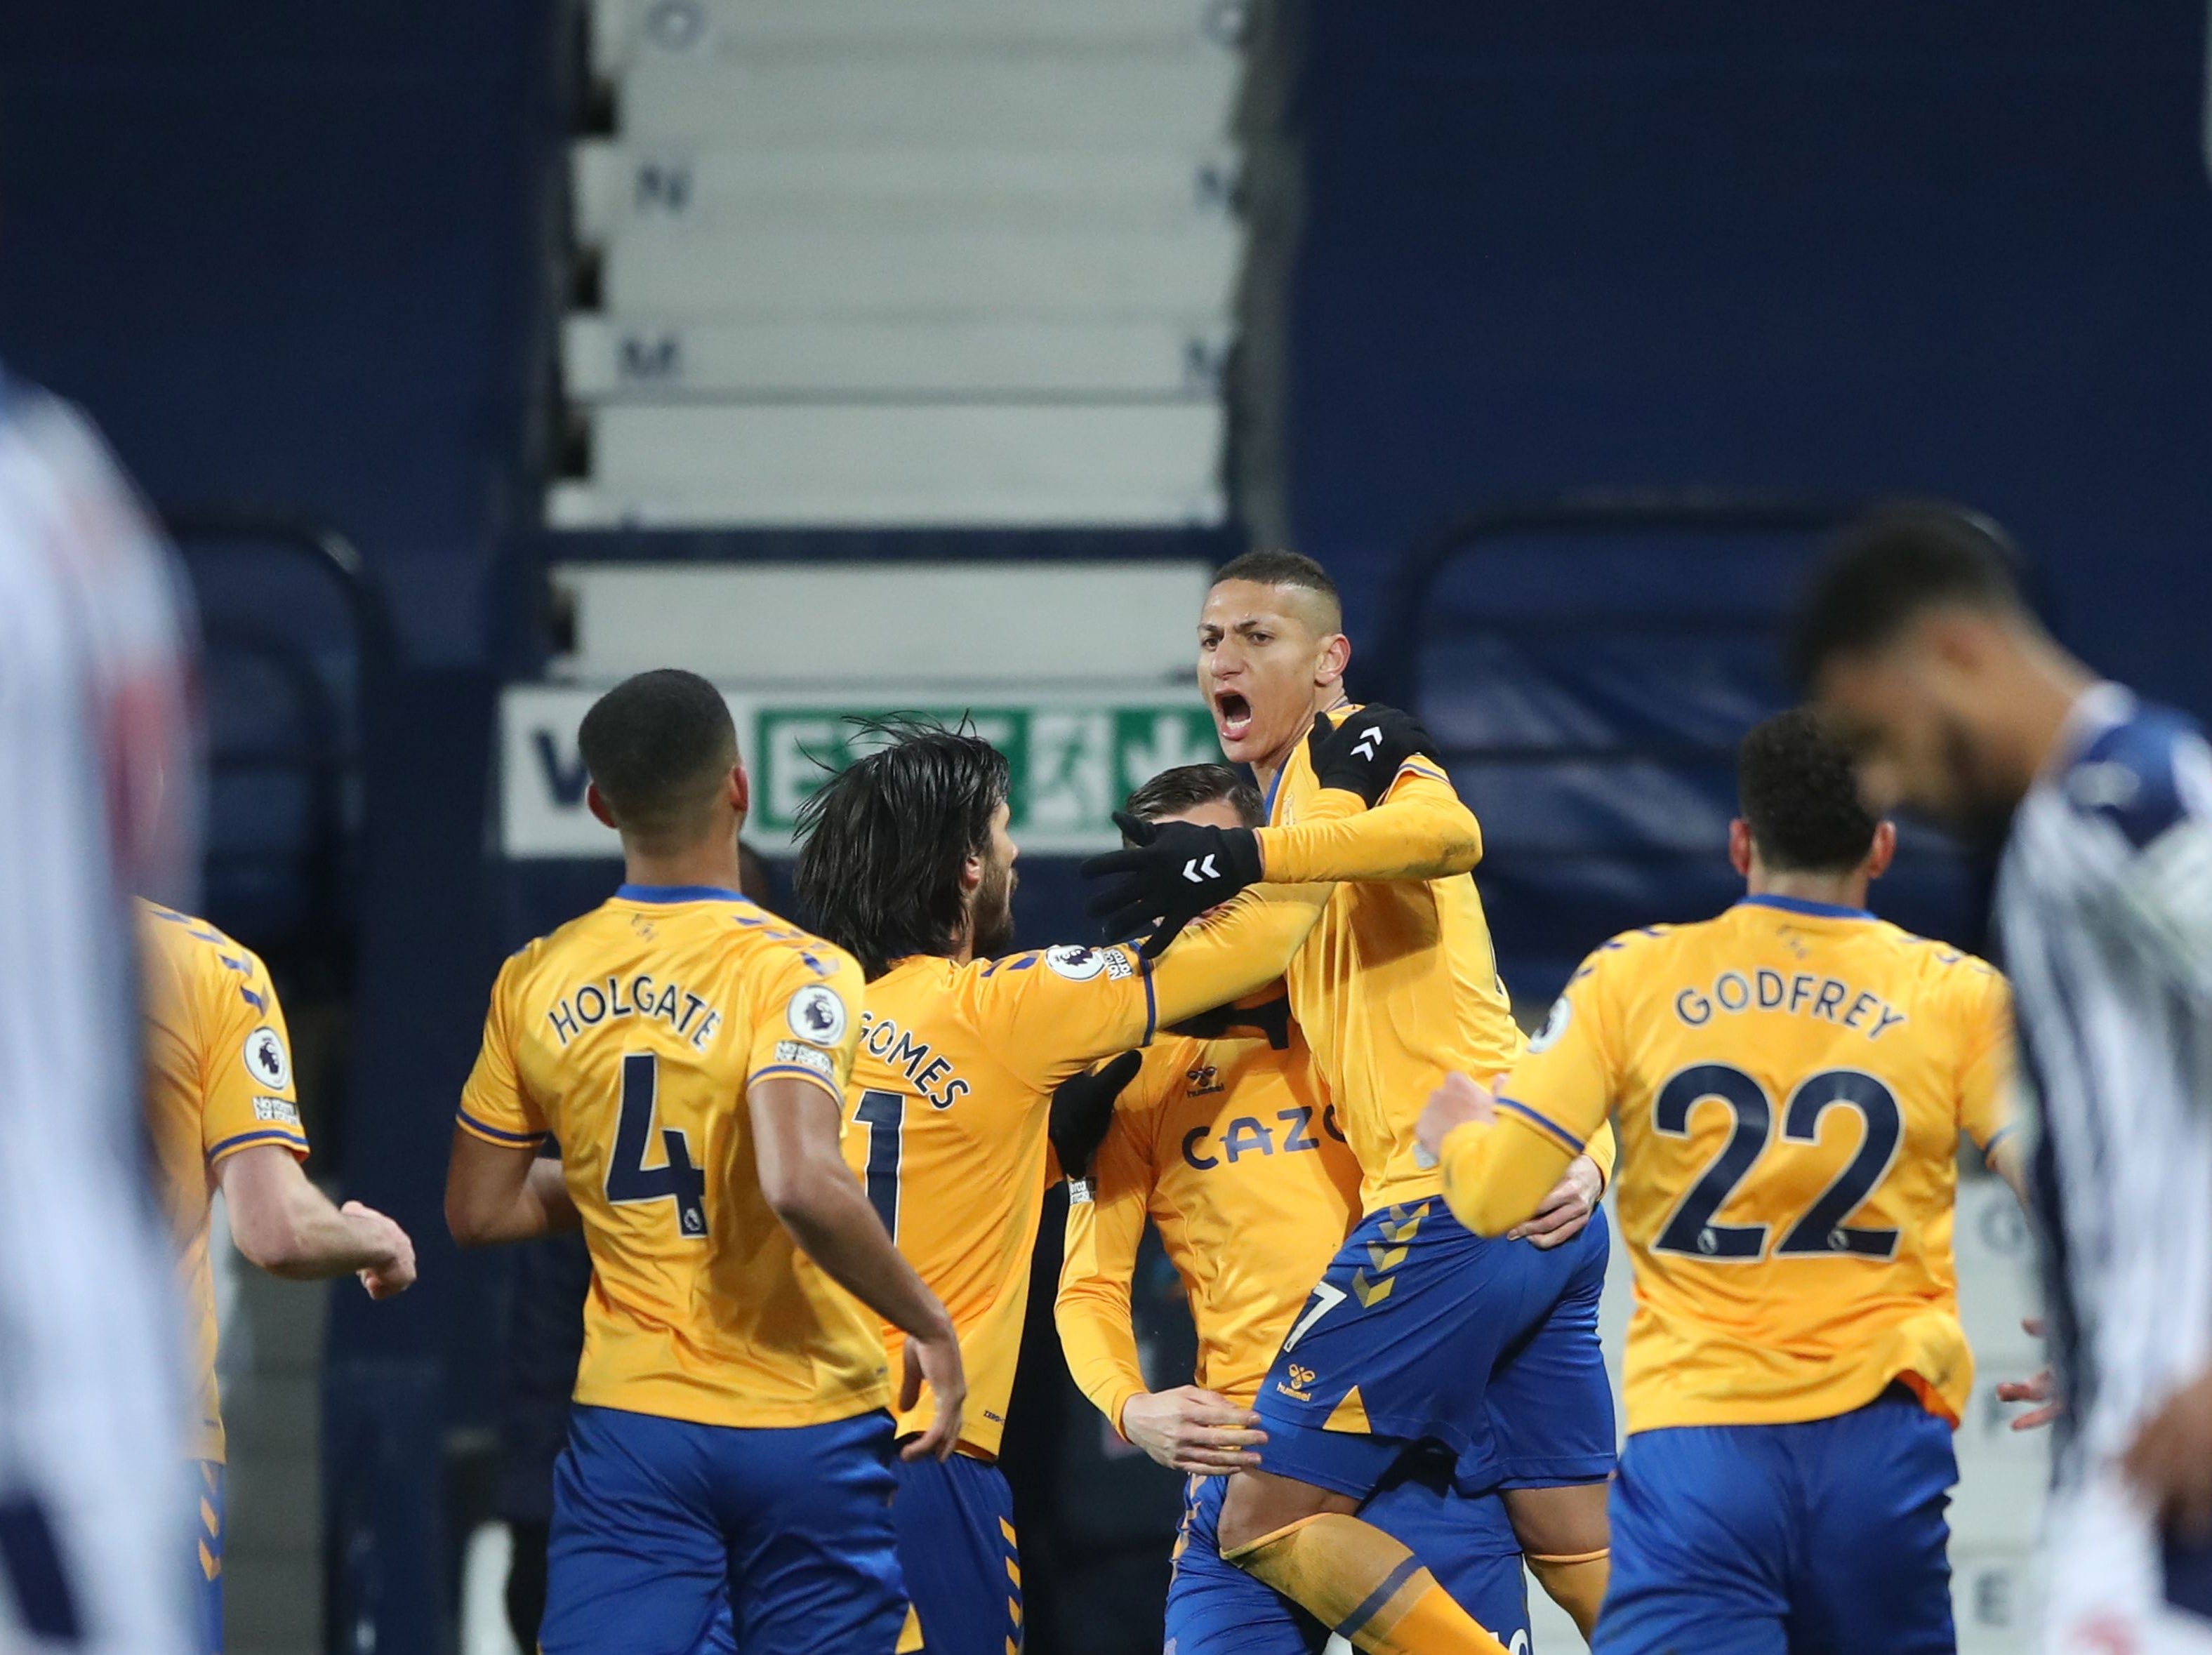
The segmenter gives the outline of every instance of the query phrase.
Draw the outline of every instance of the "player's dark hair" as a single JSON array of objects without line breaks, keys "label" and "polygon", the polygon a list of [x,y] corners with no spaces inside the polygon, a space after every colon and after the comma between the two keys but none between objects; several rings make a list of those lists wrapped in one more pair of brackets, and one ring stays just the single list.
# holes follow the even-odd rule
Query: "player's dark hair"
[{"label": "player's dark hair", "polygon": [[1844,532],[1832,544],[1804,591],[1795,615],[1787,649],[1787,668],[1796,683],[1807,687],[1836,656],[1872,653],[1893,643],[1921,614],[1937,607],[1957,607],[2025,616],[2028,612],[2018,580],[2016,551],[1994,524],[1950,509],[1898,506],[1875,513]]},{"label": "player's dark hair", "polygon": [[1878,822],[1863,804],[1850,753],[1826,731],[1811,709],[1800,706],[1775,716],[1753,727],[1740,745],[1738,761],[1740,806],[1762,861],[1773,871],[1843,872],[1857,868],[1871,848]]},{"label": "player's dark hair", "polygon": [[1266,549],[1246,552],[1218,568],[1212,582],[1216,585],[1230,581],[1249,581],[1259,585],[1289,587],[1311,591],[1323,597],[1332,615],[1340,623],[1341,603],[1338,589],[1322,566],[1310,557],[1285,549]]},{"label": "player's dark hair", "polygon": [[698,674],[664,668],[634,675],[605,693],[587,710],[579,730],[579,747],[586,769],[624,834],[647,841],[684,834],[693,829],[718,796],[723,779],[738,760],[735,725],[722,694]]},{"label": "player's dark hair", "polygon": [[1158,820],[1217,802],[1229,803],[1244,827],[1259,828],[1266,823],[1266,808],[1257,790],[1231,767],[1218,762],[1178,766],[1162,772],[1129,792],[1124,808],[1128,813],[1147,820]]},{"label": "player's dark hair", "polygon": [[949,955],[964,918],[960,874],[967,857],[987,853],[994,812],[1008,795],[1011,769],[1005,755],[975,734],[916,720],[860,722],[860,733],[884,743],[830,779],[800,807],[798,829],[805,839],[795,868],[794,888],[820,934],[856,955],[870,981],[884,973],[892,961],[914,955]]}]

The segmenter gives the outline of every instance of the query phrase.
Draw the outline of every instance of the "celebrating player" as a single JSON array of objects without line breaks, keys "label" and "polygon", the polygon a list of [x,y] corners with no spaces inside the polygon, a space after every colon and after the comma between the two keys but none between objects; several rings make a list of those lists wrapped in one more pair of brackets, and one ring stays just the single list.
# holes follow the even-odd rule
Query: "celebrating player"
[{"label": "celebrating player", "polygon": [[[841,1156],[842,1093],[860,1028],[859,968],[842,950],[777,921],[740,896],[738,837],[750,797],[728,709],[718,692],[694,674],[659,670],[629,678],[592,705],[579,732],[592,810],[620,833],[628,878],[611,900],[510,958],[495,989],[482,1051],[461,1099],[446,1199],[449,1225],[464,1245],[524,1239],[582,1223],[595,1274],[567,1448],[557,1468],[541,1649],[547,1655],[693,1655],[727,1601],[744,1655],[893,1651],[908,1616],[891,1532],[892,1437],[880,1316],[906,1332],[902,1407],[910,1409],[926,1379],[936,1402],[905,1452],[918,1458],[948,1452],[959,1435],[965,1388],[957,1338],[944,1307],[896,1252]],[[556,1162],[537,1153],[550,1133],[563,1152]]]},{"label": "celebrating player", "polygon": [[[1023,1328],[1033,1248],[1048,1173],[1047,1118],[1054,1088],[1091,1062],[1149,1042],[1156,1028],[1236,997],[1278,976],[1320,900],[1243,906],[1196,931],[1157,967],[1123,948],[1062,947],[992,959],[1010,940],[1016,846],[1009,836],[1006,759],[975,736],[917,724],[884,729],[884,744],[827,782],[805,805],[796,889],[824,933],[859,957],[868,976],[867,1004],[848,1091],[848,1152],[886,1228],[952,1312],[975,1388],[957,1453],[948,1461],[902,1464],[896,1510],[900,1553],[930,1655],[1000,1655],[1020,1640],[1019,1569],[1008,1484],[995,1464]],[[901,1414],[901,1434],[918,1428],[921,1415]]]},{"label": "celebrating player", "polygon": [[[1171,1032],[1144,1054],[1141,1070],[1077,1076],[1054,1101],[1054,1141],[1073,1183],[1055,1319],[1076,1382],[1124,1437],[1190,1480],[1166,1611],[1166,1640],[1181,1655],[1309,1655],[1323,1629],[1276,1592],[1220,1558],[1216,1529],[1227,1472],[1261,1463],[1266,1439],[1250,1407],[1275,1353],[1316,1281],[1358,1216],[1359,1169],[1334,1119],[1279,983],[1210,1018],[1204,1037]],[[1504,1643],[1525,1647],[1527,1616],[1521,1549],[1497,1496],[1462,1497],[1451,1490],[1451,1466],[1410,1456],[1361,1513],[1428,1561],[1453,1597]],[[1188,1295],[1200,1343],[1195,1383],[1152,1392],[1145,1384],[1132,1331],[1130,1288],[1147,1216],[1156,1224]],[[1221,764],[1171,769],[1137,789],[1125,808],[1141,820],[1255,826],[1265,819],[1258,793]],[[1066,1093],[1089,1092],[1089,1123]]]},{"label": "celebrating player", "polygon": [[283,1278],[307,1281],[358,1272],[373,1298],[392,1297],[412,1283],[416,1271],[412,1241],[394,1221],[356,1202],[337,1209],[307,1178],[301,1166],[309,1149],[301,1122],[283,1012],[261,959],[203,921],[142,900],[137,906],[145,1028],[148,1121],[159,1189],[179,1252],[180,1291],[195,1325],[195,1422],[189,1454],[197,1462],[200,1529],[193,1568],[201,1655],[219,1655],[223,1647],[222,1559],[226,1447],[216,1373],[218,1337],[208,1242],[213,1191],[221,1187],[232,1238],[249,1262]]},{"label": "celebrating player", "polygon": [[1960,1130],[2019,1185],[2005,1110],[2012,1051],[2005,982],[1984,963],[1879,921],[1864,910],[1868,886],[1890,863],[1895,833],[1862,806],[1849,757],[1802,709],[1762,723],[1743,742],[1729,854],[1750,894],[1716,920],[1633,931],[1607,943],[1583,966],[1495,1100],[1464,1076],[1446,1082],[1423,1119],[1423,1142],[1442,1155],[1452,1209],[1475,1231],[1493,1234],[1525,1217],[1610,1112],[1623,1140],[1618,1203],[1638,1281],[1624,1381],[1630,1435],[1612,1500],[1615,1571],[1594,1647],[1603,1655],[1818,1648],[1869,1655],[1946,1655],[1954,1647],[1944,1510],[1957,1473],[1951,1439],[1971,1392],[1974,1365],[1959,1319],[1951,1240]]},{"label": "celebrating player", "polygon": [[2023,603],[2007,551],[1986,530],[1952,517],[1915,512],[1881,517],[1846,538],[1810,591],[1795,641],[1795,664],[1859,761],[1863,785],[1874,800],[1923,810],[1992,846],[2010,823],[1996,889],[1996,929],[2018,997],[2022,1052],[2041,1117],[2033,1173],[2064,1416],[2045,1530],[2051,1650],[2125,1650],[2142,1655],[2212,1650],[2212,1232],[2204,1191],[2212,1187],[2212,749],[2191,719],[2140,702],[2062,650]]},{"label": "celebrating player", "polygon": [[1456,1454],[1462,1488],[1503,1488],[1534,1572],[1582,1626],[1593,1625],[1605,1578],[1604,1482],[1614,1463],[1612,1403],[1595,1325],[1608,1244],[1596,1207],[1604,1171],[1590,1156],[1578,1157],[1533,1224],[1550,1249],[1474,1237],[1445,1208],[1438,1173],[1419,1159],[1413,1135],[1422,1100],[1446,1073],[1508,1069],[1521,1048],[1470,870],[1480,856],[1480,829],[1439,769],[1415,756],[1426,739],[1404,715],[1373,708],[1352,714],[1341,686],[1349,653],[1334,587],[1317,564],[1291,553],[1255,553],[1219,570],[1200,619],[1200,679],[1228,756],[1250,763],[1267,790],[1270,827],[1124,822],[1136,847],[1092,859],[1085,872],[1118,877],[1097,906],[1128,927],[1159,918],[1150,948],[1203,908],[1253,884],[1340,880],[1287,973],[1290,999],[1361,1169],[1363,1218],[1323,1275],[1255,1400],[1268,1438],[1264,1469],[1233,1472],[1218,1519],[1222,1552],[1366,1650],[1493,1650],[1499,1647],[1400,1543],[1353,1515],[1409,1445],[1433,1440]]}]

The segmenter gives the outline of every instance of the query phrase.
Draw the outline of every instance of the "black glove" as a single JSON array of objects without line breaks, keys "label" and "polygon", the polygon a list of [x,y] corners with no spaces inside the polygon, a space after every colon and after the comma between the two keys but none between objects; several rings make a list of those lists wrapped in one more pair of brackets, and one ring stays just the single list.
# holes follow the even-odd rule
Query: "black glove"
[{"label": "black glove", "polygon": [[1139,1070],[1142,1061],[1139,1052],[1131,1051],[1114,1058],[1099,1069],[1075,1074],[1061,1082],[1054,1092],[1049,1110],[1048,1135],[1065,1174],[1071,1179],[1088,1178],[1092,1158],[1109,1127],[1116,1099]]},{"label": "black glove", "polygon": [[1122,811],[1113,816],[1129,844],[1126,848],[1092,858],[1080,865],[1084,878],[1115,882],[1088,904],[1089,913],[1105,921],[1109,938],[1126,938],[1152,929],[1140,950],[1145,958],[1157,957],[1190,920],[1262,879],[1262,869],[1255,833],[1248,828],[1225,828],[1176,821],[1151,822]]},{"label": "black glove", "polygon": [[1381,799],[1407,761],[1419,753],[1433,756],[1437,743],[1415,717],[1385,706],[1368,705],[1348,714],[1340,724],[1333,725],[1326,714],[1317,715],[1307,742],[1310,762],[1321,787],[1355,792],[1371,808]]}]

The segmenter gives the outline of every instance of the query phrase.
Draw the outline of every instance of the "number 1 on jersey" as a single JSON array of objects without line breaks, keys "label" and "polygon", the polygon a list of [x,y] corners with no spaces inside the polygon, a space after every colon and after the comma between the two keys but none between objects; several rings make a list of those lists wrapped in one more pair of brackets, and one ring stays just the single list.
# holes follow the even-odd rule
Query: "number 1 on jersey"
[{"label": "number 1 on jersey", "polygon": [[623,1057],[617,1137],[604,1187],[610,1204],[629,1204],[665,1200],[674,1201],[680,1233],[686,1239],[703,1239],[708,1234],[703,1202],[705,1175],[692,1161],[687,1135],[682,1130],[663,1127],[659,1134],[665,1164],[649,1167],[643,1163],[653,1138],[658,1076],[658,1059],[651,1053],[630,1053]]},{"label": "number 1 on jersey", "polygon": [[906,1100],[902,1094],[873,1089],[862,1092],[854,1118],[866,1127],[869,1135],[865,1165],[865,1180],[867,1196],[888,1234],[896,1240],[898,1232],[899,1181],[902,1151],[902,1124]]}]

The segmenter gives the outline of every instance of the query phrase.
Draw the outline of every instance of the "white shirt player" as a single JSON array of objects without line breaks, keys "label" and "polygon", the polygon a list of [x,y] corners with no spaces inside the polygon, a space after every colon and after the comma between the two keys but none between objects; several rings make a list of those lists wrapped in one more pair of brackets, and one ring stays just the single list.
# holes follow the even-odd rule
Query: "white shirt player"
[{"label": "white shirt player", "polygon": [[2212,1367],[2212,750],[2194,723],[2106,683],[2078,700],[2055,754],[2018,810],[2001,869],[1996,904],[2005,963],[2014,985],[2025,1070],[2039,1104],[2041,1132],[2032,1173],[2043,1223],[2054,1353],[2069,1412],[2060,1428],[2046,1540],[2050,1649],[2116,1655],[2212,1650],[2212,1550],[2167,1549],[2115,1469],[2139,1428],[2170,1392]]},{"label": "white shirt player", "polygon": [[154,1216],[143,1160],[130,896],[134,889],[183,900],[198,835],[185,634],[170,561],[100,440],[79,414],[36,389],[0,375],[0,1654],[66,1650],[103,1655],[181,1655],[186,1649],[186,1560],[191,1555],[182,1435],[181,1337],[171,1318],[171,1262]]}]

